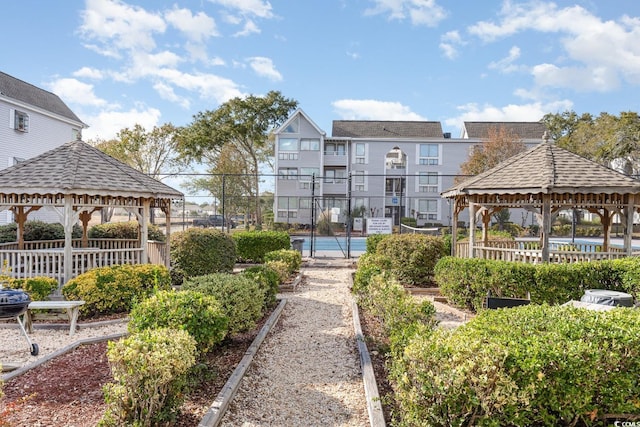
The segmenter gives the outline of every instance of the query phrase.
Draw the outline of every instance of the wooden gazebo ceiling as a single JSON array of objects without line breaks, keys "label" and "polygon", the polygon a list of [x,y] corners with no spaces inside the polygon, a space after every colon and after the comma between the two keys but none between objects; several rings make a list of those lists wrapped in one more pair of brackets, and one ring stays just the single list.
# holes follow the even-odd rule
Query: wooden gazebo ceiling
[{"label": "wooden gazebo ceiling", "polygon": [[464,205],[468,204],[469,199],[480,204],[508,206],[539,206],[544,195],[550,195],[552,204],[580,207],[620,207],[631,196],[640,195],[640,182],[630,178],[623,174],[563,149],[552,143],[546,142],[513,157],[485,172],[469,179],[442,193],[444,198],[455,198]]},{"label": "wooden gazebo ceiling", "polygon": [[72,141],[40,155],[0,171],[0,205],[44,205],[59,204],[64,197],[72,195],[75,204],[100,205],[137,205],[139,200],[148,199],[156,201],[153,205],[163,204],[158,201],[184,198],[182,193],[111,157],[83,141]]}]

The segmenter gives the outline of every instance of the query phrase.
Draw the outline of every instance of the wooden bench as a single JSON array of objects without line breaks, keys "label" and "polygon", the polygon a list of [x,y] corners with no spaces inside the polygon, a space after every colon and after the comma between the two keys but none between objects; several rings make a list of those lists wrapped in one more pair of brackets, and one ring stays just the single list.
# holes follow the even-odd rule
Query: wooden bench
[{"label": "wooden bench", "polygon": [[80,306],[85,305],[85,301],[32,301],[28,307],[24,314],[24,321],[25,327],[30,334],[33,328],[33,318],[31,310],[66,310],[70,323],[70,328],[69,335],[73,335],[75,333]]}]

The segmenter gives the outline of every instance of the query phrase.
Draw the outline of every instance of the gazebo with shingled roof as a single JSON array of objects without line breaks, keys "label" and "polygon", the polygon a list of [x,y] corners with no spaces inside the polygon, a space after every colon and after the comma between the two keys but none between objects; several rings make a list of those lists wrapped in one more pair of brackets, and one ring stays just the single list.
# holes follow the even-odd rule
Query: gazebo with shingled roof
[{"label": "gazebo with shingled roof", "polygon": [[[18,278],[40,276],[56,277],[61,286],[75,276],[91,268],[114,264],[135,264],[153,262],[169,266],[169,246],[172,200],[182,200],[184,194],[111,157],[83,141],[72,141],[40,155],[0,171],[0,210],[12,210],[18,227],[17,243],[0,246],[0,261],[9,268],[11,275]],[[87,230],[89,221],[93,213],[109,207],[121,208],[134,215],[139,224],[139,238],[135,241],[106,242],[88,239]],[[57,213],[64,228],[65,242],[25,242],[23,236],[25,223],[30,213],[46,207],[50,208]],[[148,242],[147,234],[151,208],[160,208],[166,216],[166,243]],[[73,241],[72,236],[73,225],[79,222],[82,226],[83,234],[81,241]]]},{"label": "gazebo with shingled roof", "polygon": [[[550,142],[545,133],[544,142],[529,150],[514,156],[495,167],[463,182],[443,192],[442,196],[453,200],[453,255],[458,256],[534,262],[568,262],[616,258],[633,255],[632,236],[634,212],[640,207],[640,182],[614,170],[563,149]],[[549,241],[552,220],[560,211],[571,209],[586,210],[598,216],[602,226],[603,243],[597,247],[593,245],[576,246],[551,250]],[[489,242],[488,233],[491,215],[505,208],[521,208],[534,213],[540,225],[540,245],[532,248],[520,243]],[[469,208],[469,230],[475,230],[477,221],[481,222],[483,233],[479,242],[474,232],[469,233],[468,243],[456,243],[458,217],[461,211]],[[610,247],[611,222],[615,215],[619,216],[624,227],[624,243],[622,249]]]}]

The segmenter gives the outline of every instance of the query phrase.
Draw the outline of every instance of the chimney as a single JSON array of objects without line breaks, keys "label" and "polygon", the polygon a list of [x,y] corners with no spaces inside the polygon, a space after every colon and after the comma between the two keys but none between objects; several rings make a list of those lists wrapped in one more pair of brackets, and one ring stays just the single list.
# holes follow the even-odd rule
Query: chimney
[{"label": "chimney", "polygon": [[450,139],[451,137],[451,133],[449,132],[445,132],[444,134],[443,132],[443,137],[446,139]]}]

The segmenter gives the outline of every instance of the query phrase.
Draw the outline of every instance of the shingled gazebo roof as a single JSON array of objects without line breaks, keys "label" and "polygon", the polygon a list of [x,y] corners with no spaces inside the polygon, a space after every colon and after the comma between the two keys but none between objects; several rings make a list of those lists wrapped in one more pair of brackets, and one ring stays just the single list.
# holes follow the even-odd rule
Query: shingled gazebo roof
[{"label": "shingled gazebo roof", "polygon": [[126,197],[163,199],[182,198],[182,193],[143,173],[123,163],[82,141],[73,141],[0,171],[0,194],[51,194]]},{"label": "shingled gazebo roof", "polygon": [[489,194],[589,194],[640,193],[640,182],[612,169],[570,152],[552,143],[547,142],[514,156],[491,169],[467,180],[442,193],[443,197],[454,197],[458,195]]}]

